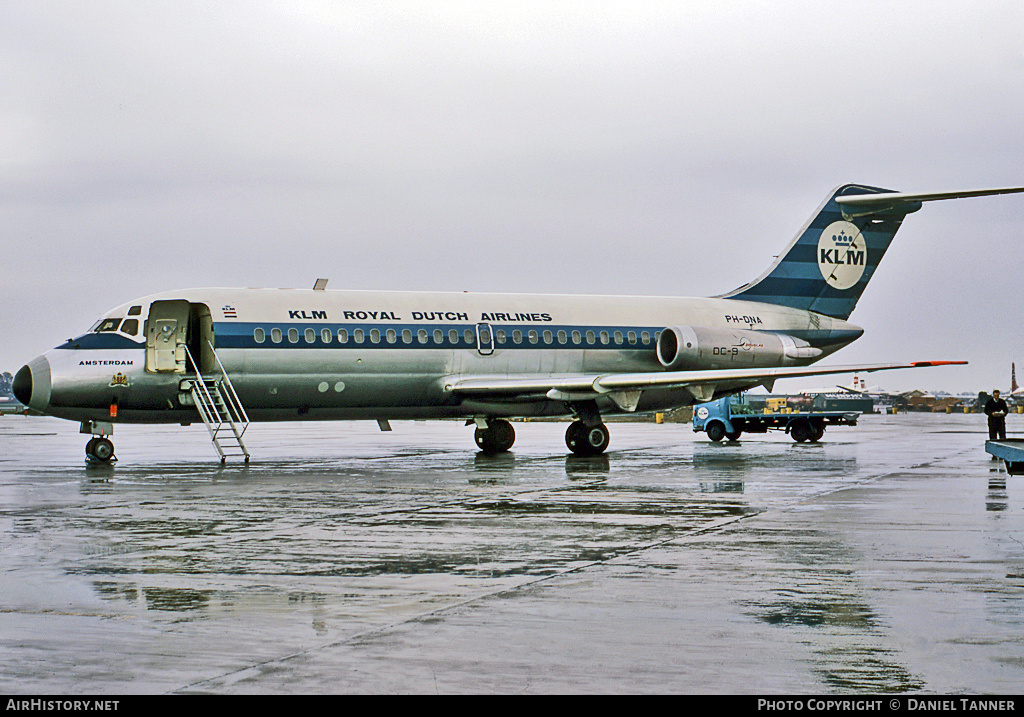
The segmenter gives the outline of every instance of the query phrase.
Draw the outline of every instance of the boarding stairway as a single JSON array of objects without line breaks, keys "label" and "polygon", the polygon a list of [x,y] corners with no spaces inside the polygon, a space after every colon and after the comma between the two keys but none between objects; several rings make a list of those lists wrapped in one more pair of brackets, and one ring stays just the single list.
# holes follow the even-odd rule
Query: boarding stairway
[{"label": "boarding stairway", "polygon": [[226,371],[211,343],[210,347],[220,372],[220,377],[200,374],[197,364],[186,346],[185,350],[190,364],[196,368],[196,378],[191,381],[191,395],[195,405],[210,435],[211,440],[220,458],[221,463],[225,463],[229,456],[243,457],[247,464],[251,458],[243,440],[243,436],[249,424],[249,419],[241,403]]}]

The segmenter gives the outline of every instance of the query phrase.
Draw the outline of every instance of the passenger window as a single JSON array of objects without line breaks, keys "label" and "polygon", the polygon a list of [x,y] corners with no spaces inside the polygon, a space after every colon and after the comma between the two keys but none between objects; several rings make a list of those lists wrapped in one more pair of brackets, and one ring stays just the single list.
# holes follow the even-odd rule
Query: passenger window
[{"label": "passenger window", "polygon": [[641,334],[641,339],[642,343],[646,345],[650,344],[651,340],[650,333],[647,331],[643,331]]},{"label": "passenger window", "polygon": [[433,339],[436,344],[442,344],[444,340],[444,336],[443,332],[439,329],[435,329],[433,333]]},{"label": "passenger window", "polygon": [[386,329],[386,339],[388,343],[394,344],[397,339],[397,332],[393,329]]},{"label": "passenger window", "polygon": [[372,329],[370,332],[370,338],[371,342],[376,344],[380,342],[381,338],[381,332],[377,329]]},{"label": "passenger window", "polygon": [[553,333],[549,330],[545,330],[543,333],[543,340],[545,344],[551,344],[553,341]]},{"label": "passenger window", "polygon": [[600,332],[600,340],[602,344],[608,344],[609,342],[609,335],[607,331],[604,331]]},{"label": "passenger window", "polygon": [[354,329],[353,335],[354,341],[358,344],[362,344],[365,339],[365,333],[363,329]]},{"label": "passenger window", "polygon": [[121,327],[122,332],[132,336],[137,335],[139,326],[138,319],[126,319],[123,323]]},{"label": "passenger window", "polygon": [[412,332],[408,329],[404,329],[402,332],[402,339],[403,343],[408,344],[412,344]]},{"label": "passenger window", "polygon": [[579,345],[582,341],[582,337],[581,332],[573,330],[571,334],[573,344]]},{"label": "passenger window", "polygon": [[421,329],[417,331],[418,342],[421,344],[427,344],[429,339],[427,329]]},{"label": "passenger window", "polygon": [[262,328],[256,328],[254,331],[254,339],[257,343],[261,344],[265,342],[266,338],[266,331]]},{"label": "passenger window", "polygon": [[273,328],[271,332],[271,339],[273,343],[281,343],[282,339],[282,332],[280,328]]},{"label": "passenger window", "polygon": [[464,338],[466,343],[471,345],[475,343],[475,338],[473,330],[469,329],[465,329],[463,333]]},{"label": "passenger window", "polygon": [[523,337],[521,330],[515,329],[512,334],[514,344],[518,344],[522,343]]},{"label": "passenger window", "polygon": [[449,342],[454,345],[457,345],[459,342],[459,335],[457,329],[450,329],[448,333]]},{"label": "passenger window", "polygon": [[498,329],[495,334],[497,343],[502,345],[506,344],[507,336],[506,331]]},{"label": "passenger window", "polygon": [[563,345],[567,344],[567,334],[564,330],[560,330],[557,334],[557,340],[558,344]]},{"label": "passenger window", "polygon": [[586,331],[586,342],[591,345],[595,343],[595,333],[592,331]]},{"label": "passenger window", "polygon": [[330,329],[325,328],[321,330],[321,339],[323,343],[328,344],[332,342],[333,335]]},{"label": "passenger window", "polygon": [[534,330],[530,330],[528,333],[528,339],[531,344],[536,344],[538,341],[538,333]]},{"label": "passenger window", "polygon": [[304,332],[305,339],[306,343],[311,344],[315,342],[316,338],[316,334],[315,330],[311,328],[307,328]]},{"label": "passenger window", "polygon": [[299,339],[299,334],[298,329],[293,327],[288,330],[288,339],[290,343],[297,343]]},{"label": "passenger window", "polygon": [[615,344],[620,345],[623,343],[623,335],[621,331],[615,331],[613,337],[614,335],[614,340]]},{"label": "passenger window", "polygon": [[637,335],[635,331],[629,331],[627,334],[627,340],[631,345],[635,345],[637,342]]},{"label": "passenger window", "polygon": [[339,329],[337,333],[339,343],[345,344],[348,340],[348,331],[345,329]]}]

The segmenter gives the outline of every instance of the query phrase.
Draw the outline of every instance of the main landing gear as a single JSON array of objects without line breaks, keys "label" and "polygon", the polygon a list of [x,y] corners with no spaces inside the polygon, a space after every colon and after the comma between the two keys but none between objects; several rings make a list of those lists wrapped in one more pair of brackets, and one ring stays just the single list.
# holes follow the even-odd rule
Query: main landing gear
[{"label": "main landing gear", "polygon": [[[565,439],[567,447],[575,454],[581,456],[595,456],[604,452],[609,444],[610,434],[606,425],[597,418],[596,422],[577,419],[570,424],[566,432]],[[491,418],[489,419],[475,419],[476,427],[474,435],[475,442],[482,453],[491,455],[507,452],[512,446],[515,440],[515,434],[512,424],[503,419]]]},{"label": "main landing gear", "polygon": [[575,420],[567,429],[565,439],[567,447],[576,455],[587,456],[592,456],[600,454],[606,450],[610,440],[610,434],[606,425],[600,422],[594,425],[587,425],[583,420]]},{"label": "main landing gear", "polygon": [[489,419],[482,427],[478,421],[474,436],[476,444],[484,454],[496,454],[506,452],[511,448],[515,440],[515,433],[511,424],[503,419]]}]

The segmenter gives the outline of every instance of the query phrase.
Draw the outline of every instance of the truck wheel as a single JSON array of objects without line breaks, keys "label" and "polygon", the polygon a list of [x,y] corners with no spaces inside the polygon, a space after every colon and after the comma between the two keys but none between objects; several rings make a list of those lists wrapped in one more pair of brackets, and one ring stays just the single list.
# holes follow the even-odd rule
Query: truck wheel
[{"label": "truck wheel", "polygon": [[709,439],[716,442],[721,441],[726,435],[726,430],[724,425],[718,421],[714,421],[705,428]]},{"label": "truck wheel", "polygon": [[730,441],[737,441],[740,437],[742,431],[737,430],[734,432],[726,432],[725,437]]},{"label": "truck wheel", "polygon": [[815,442],[820,442],[825,432],[825,425],[813,426],[813,434],[811,440]]},{"label": "truck wheel", "polygon": [[808,421],[802,419],[794,422],[790,430],[791,437],[798,442],[805,442],[809,440],[813,437],[813,429]]}]

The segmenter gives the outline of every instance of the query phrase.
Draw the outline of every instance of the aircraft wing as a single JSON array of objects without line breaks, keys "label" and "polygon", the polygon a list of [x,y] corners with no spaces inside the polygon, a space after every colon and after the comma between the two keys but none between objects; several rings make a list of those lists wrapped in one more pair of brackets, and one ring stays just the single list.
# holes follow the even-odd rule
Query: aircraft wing
[{"label": "aircraft wing", "polygon": [[458,395],[507,400],[518,397],[542,396],[552,400],[573,401],[591,400],[603,396],[609,397],[624,410],[635,411],[642,390],[688,388],[698,400],[710,400],[718,384],[741,382],[753,385],[763,384],[769,387],[776,379],[808,376],[967,364],[967,361],[920,361],[908,363],[866,364],[839,366],[817,366],[745,369],[702,370],[559,376],[510,376],[502,377],[480,376],[449,377],[445,382],[445,390]]}]

